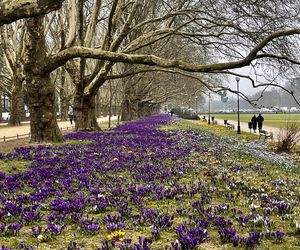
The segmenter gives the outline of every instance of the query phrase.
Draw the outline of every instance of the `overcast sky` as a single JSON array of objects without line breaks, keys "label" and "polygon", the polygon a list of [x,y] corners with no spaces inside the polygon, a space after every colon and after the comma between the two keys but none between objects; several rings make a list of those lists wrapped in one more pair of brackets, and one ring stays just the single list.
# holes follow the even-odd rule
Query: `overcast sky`
[{"label": "overcast sky", "polygon": [[[251,95],[258,92],[263,90],[265,88],[254,88],[249,80],[244,78],[240,78],[239,85],[240,92],[244,93],[246,95]],[[256,79],[256,77],[251,70],[249,66],[234,70],[234,72],[239,74],[247,76],[251,76],[254,79]],[[229,76],[229,87],[234,90],[238,89],[237,88],[237,84],[236,77],[232,76]],[[263,77],[257,77],[262,81],[263,81]],[[258,72],[258,73],[262,75],[262,72]]]}]

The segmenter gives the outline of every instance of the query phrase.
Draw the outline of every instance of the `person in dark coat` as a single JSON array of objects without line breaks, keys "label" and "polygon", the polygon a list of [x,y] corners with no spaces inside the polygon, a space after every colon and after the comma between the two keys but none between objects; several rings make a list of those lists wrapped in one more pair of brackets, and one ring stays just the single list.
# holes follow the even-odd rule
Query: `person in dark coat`
[{"label": "person in dark coat", "polygon": [[254,133],[256,133],[257,125],[257,119],[256,115],[254,115],[251,120],[252,124],[252,126]]},{"label": "person in dark coat", "polygon": [[260,112],[257,118],[258,129],[261,130],[262,130],[263,123],[264,119],[262,115],[261,114]]},{"label": "person in dark coat", "polygon": [[74,118],[72,111],[70,111],[69,110],[68,115],[70,122],[71,126]]}]

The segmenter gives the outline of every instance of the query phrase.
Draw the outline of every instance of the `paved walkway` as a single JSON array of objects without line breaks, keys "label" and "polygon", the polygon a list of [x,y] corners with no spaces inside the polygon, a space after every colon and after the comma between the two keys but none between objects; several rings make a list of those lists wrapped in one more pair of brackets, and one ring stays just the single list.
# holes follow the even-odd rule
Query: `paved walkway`
[{"label": "paved walkway", "polygon": [[[263,128],[262,129],[267,131],[268,132],[272,132],[274,137],[274,140],[277,141],[278,136],[280,129],[275,127],[265,126],[263,124]],[[242,131],[250,133],[250,131],[248,127],[248,123],[244,122],[240,122],[240,126],[241,130]],[[235,125],[234,126],[236,131],[237,129],[237,121],[232,120],[228,120],[227,123]],[[215,119],[218,123],[218,125],[224,125],[224,119]],[[256,132],[257,135],[259,135],[258,130]],[[251,130],[251,133],[253,133],[253,130]]]},{"label": "paved walkway", "polygon": [[[8,140],[16,139],[17,134],[20,138],[29,137],[27,136],[30,132],[30,128],[29,121],[24,121],[26,122],[22,122],[21,126],[12,127],[10,126],[4,126],[8,124],[2,123],[0,126],[0,142],[4,142],[4,137]],[[73,129],[75,125],[74,122],[71,126],[70,121],[58,121],[58,125],[61,130],[66,130]],[[97,118],[98,123],[100,123],[100,127],[101,127],[101,123],[106,122],[108,122],[108,116],[105,117]],[[117,120],[117,116],[112,116],[111,119],[113,120]],[[9,137],[13,137],[14,138],[9,138]]]}]

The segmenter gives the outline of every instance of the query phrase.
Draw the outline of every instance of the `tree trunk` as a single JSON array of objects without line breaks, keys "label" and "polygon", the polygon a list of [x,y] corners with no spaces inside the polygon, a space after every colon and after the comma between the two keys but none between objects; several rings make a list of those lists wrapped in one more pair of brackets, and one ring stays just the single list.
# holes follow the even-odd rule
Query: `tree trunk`
[{"label": "tree trunk", "polygon": [[160,106],[159,104],[155,104],[147,102],[139,102],[138,107],[138,115],[139,117],[148,116],[152,115],[158,111]]},{"label": "tree trunk", "polygon": [[113,115],[116,116],[117,116],[118,112],[117,99],[116,97],[115,100],[113,108]]},{"label": "tree trunk", "polygon": [[48,74],[44,77],[36,76],[32,76],[32,82],[28,87],[28,91],[30,103],[30,107],[31,115],[30,119],[31,133],[31,142],[43,143],[46,142],[60,142],[64,140],[61,132],[57,124],[55,106],[55,89],[54,85],[50,82],[50,78]]},{"label": "tree trunk", "polygon": [[149,104],[146,102],[139,102],[138,105],[138,116],[139,118],[144,116],[148,116],[146,115],[150,113],[151,112],[147,109],[149,108]]},{"label": "tree trunk", "polygon": [[69,106],[68,102],[68,98],[66,96],[66,90],[65,92],[66,86],[66,78],[65,76],[66,72],[63,67],[60,73],[61,75],[61,87],[59,92],[60,98],[60,108],[61,113],[60,115],[61,121],[67,121],[68,115]]},{"label": "tree trunk", "polygon": [[100,112],[101,108],[100,95],[100,94],[99,90],[96,95],[95,104],[96,109],[95,112],[96,117],[100,117],[101,115],[101,110]]},{"label": "tree trunk", "polygon": [[69,110],[68,105],[69,107],[68,102],[68,101],[64,93],[60,93],[60,103],[61,111],[60,118],[61,116],[61,121],[67,121],[68,115],[68,108]]},{"label": "tree trunk", "polygon": [[102,114],[104,117],[108,116],[109,110],[108,104],[107,103],[103,105],[102,106]]},{"label": "tree trunk", "polygon": [[25,72],[25,78],[28,88],[28,92],[31,116],[30,115],[31,137],[31,142],[43,143],[46,142],[56,142],[63,141],[63,136],[57,125],[55,105],[55,88],[50,79],[50,72],[41,72],[40,65],[46,64],[46,47],[43,27],[41,18],[32,18],[27,20],[27,34],[25,54],[25,62],[24,66]]},{"label": "tree trunk", "polygon": [[137,101],[133,101],[128,99],[124,99],[121,105],[121,121],[129,121],[134,120],[138,118],[138,103]]},{"label": "tree trunk", "polygon": [[133,95],[134,96],[132,87],[128,84],[127,84],[125,88],[125,91],[123,100],[121,104],[121,121],[130,121],[136,119],[138,116],[137,112],[138,110],[138,102],[134,99]]},{"label": "tree trunk", "polygon": [[4,120],[3,119],[2,114],[3,110],[2,101],[2,94],[0,91],[0,121]]},{"label": "tree trunk", "polygon": [[23,84],[23,80],[19,73],[15,69],[15,75],[12,83],[13,89],[12,87],[11,104],[11,110],[10,114],[9,125],[13,126],[17,126],[21,125],[21,122],[24,118],[24,99]]},{"label": "tree trunk", "polygon": [[125,101],[125,98],[122,102],[121,107],[121,121],[130,121],[131,119],[130,106],[130,102],[127,98]]},{"label": "tree trunk", "polygon": [[78,131],[83,131],[81,130],[88,131],[97,131],[102,129],[98,126],[97,120],[95,114],[95,95],[91,96],[84,96],[79,93],[77,93],[75,97],[74,109],[75,121],[75,130]]}]

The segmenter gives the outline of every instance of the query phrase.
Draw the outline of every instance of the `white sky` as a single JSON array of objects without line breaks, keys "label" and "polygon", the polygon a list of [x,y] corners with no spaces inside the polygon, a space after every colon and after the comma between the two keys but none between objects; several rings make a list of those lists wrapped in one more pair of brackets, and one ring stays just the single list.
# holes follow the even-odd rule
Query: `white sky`
[{"label": "white sky", "polygon": [[[239,86],[239,90],[246,95],[251,95],[256,93],[262,90],[264,88],[253,88],[252,83],[252,82],[247,79],[240,77]],[[243,75],[248,76],[252,76],[253,79],[257,78],[256,77],[252,72],[251,74],[251,70],[249,66],[234,70],[234,72]],[[237,82],[235,78],[237,78],[234,76],[229,76],[229,87],[234,90],[238,89],[237,88]],[[260,74],[262,73],[260,72],[259,72]]]}]

